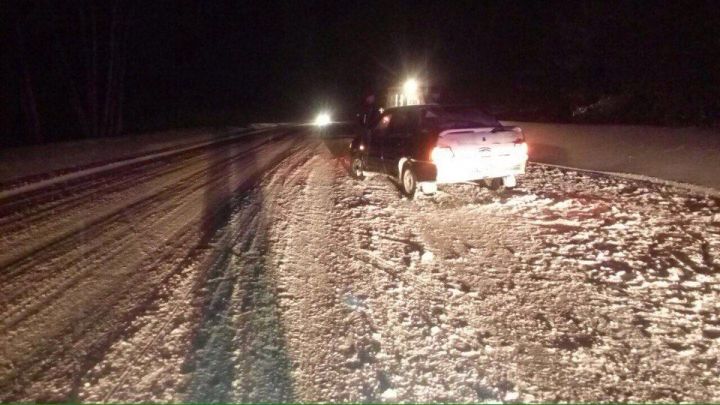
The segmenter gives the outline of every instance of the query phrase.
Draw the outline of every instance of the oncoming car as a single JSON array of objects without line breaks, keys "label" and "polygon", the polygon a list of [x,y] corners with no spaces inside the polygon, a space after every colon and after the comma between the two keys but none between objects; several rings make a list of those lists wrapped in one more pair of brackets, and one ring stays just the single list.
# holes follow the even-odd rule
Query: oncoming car
[{"label": "oncoming car", "polygon": [[412,198],[418,188],[427,195],[436,192],[438,184],[469,182],[484,182],[495,189],[500,186],[511,187],[516,186],[516,176],[524,174],[528,155],[524,136],[520,128],[503,126],[498,120],[475,107],[463,106],[413,105],[387,109],[369,129],[354,139],[350,145],[350,170],[353,177],[362,179],[365,171],[385,173],[397,179],[403,192]]}]

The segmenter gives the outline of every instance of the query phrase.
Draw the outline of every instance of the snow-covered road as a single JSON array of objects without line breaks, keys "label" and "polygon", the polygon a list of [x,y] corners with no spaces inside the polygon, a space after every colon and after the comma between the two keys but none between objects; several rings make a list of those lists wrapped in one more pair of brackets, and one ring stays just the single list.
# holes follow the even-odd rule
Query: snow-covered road
[{"label": "snow-covered road", "polygon": [[470,185],[445,186],[437,196],[406,200],[389,179],[378,175],[361,182],[348,178],[342,153],[347,139],[321,140],[297,130],[271,128],[255,134],[138,163],[123,169],[97,173],[0,200],[0,400],[149,402],[348,401],[658,401],[665,400],[720,401],[720,201],[662,185],[531,164],[518,189],[501,193]]}]

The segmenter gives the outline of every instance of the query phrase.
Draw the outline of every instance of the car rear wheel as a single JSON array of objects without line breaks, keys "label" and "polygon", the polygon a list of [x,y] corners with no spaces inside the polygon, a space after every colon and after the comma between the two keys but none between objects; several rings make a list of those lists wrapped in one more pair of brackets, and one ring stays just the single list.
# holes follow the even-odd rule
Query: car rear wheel
[{"label": "car rear wheel", "polygon": [[413,198],[415,194],[417,186],[417,180],[412,168],[406,167],[403,172],[401,179],[401,184],[403,192],[410,198]]},{"label": "car rear wheel", "polygon": [[502,190],[503,186],[503,182],[502,178],[487,178],[482,182],[490,189],[496,191]]},{"label": "car rear wheel", "polygon": [[350,172],[351,177],[358,179],[364,179],[364,173],[363,169],[364,167],[362,159],[360,156],[353,156],[351,161]]}]

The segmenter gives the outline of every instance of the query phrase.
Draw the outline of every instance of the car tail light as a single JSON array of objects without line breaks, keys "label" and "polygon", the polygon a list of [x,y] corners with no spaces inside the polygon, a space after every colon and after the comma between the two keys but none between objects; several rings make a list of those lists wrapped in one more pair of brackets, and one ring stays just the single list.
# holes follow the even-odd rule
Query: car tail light
[{"label": "car tail light", "polygon": [[519,154],[523,155],[527,155],[528,153],[528,144],[521,140],[520,142],[515,141],[515,147],[519,149],[517,149]]},{"label": "car tail light", "polygon": [[433,149],[431,153],[431,161],[437,162],[446,160],[451,159],[455,156],[450,147],[446,147],[438,146]]},{"label": "car tail light", "polygon": [[525,141],[525,137],[520,128],[518,127],[514,127],[513,130],[517,133],[517,137],[514,141],[515,146],[518,153],[518,154],[523,155],[527,155],[528,153],[528,147],[526,142]]}]

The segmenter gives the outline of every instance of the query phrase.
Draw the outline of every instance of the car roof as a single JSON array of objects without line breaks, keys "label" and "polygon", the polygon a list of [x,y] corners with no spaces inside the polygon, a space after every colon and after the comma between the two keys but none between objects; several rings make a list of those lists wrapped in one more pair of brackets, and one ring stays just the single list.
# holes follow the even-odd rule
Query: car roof
[{"label": "car roof", "polygon": [[449,104],[427,103],[424,104],[418,104],[402,106],[390,107],[385,109],[382,113],[390,112],[406,110],[410,110],[428,107],[434,107],[457,108],[472,108],[477,109],[485,114],[491,116],[495,115],[488,113],[485,109],[480,107],[476,105],[468,104]]},{"label": "car roof", "polygon": [[391,112],[401,110],[405,110],[421,108],[426,107],[435,107],[442,106],[439,104],[434,104],[428,103],[426,104],[417,104],[402,106],[390,107],[384,110],[384,112]]}]

